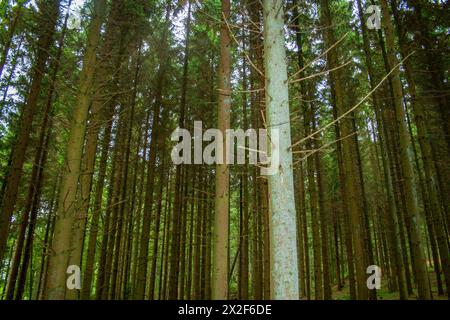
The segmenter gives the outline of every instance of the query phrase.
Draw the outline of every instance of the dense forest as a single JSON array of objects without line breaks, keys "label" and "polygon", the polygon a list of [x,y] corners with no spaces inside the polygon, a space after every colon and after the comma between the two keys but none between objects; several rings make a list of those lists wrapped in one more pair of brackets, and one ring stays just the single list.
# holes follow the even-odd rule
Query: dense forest
[{"label": "dense forest", "polygon": [[[0,13],[0,297],[5,300],[88,299],[126,300],[203,299],[300,299],[305,300],[450,299],[450,3],[439,0],[1,0]],[[228,132],[254,132],[263,132],[256,147],[249,133],[240,145]],[[244,161],[228,161],[242,150]]]}]

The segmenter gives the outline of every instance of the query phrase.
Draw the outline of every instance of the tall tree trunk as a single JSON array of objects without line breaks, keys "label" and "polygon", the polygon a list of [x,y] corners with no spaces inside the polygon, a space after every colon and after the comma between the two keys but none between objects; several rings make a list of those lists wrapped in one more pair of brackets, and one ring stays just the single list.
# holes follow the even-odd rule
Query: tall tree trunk
[{"label": "tall tree trunk", "polygon": [[[170,279],[169,292],[169,299],[178,299],[178,283],[180,259],[184,259],[184,254],[180,254],[180,236],[182,231],[184,236],[185,234],[184,230],[181,230],[181,220],[183,219],[182,212],[183,208],[182,203],[182,187],[181,180],[183,167],[179,164],[176,168],[174,204],[174,240],[171,245],[170,271],[169,274]],[[186,105],[186,94],[188,82],[189,47],[191,16],[191,2],[188,0],[188,9],[185,30],[186,34],[184,55],[183,68],[183,74],[181,92],[180,107],[179,128],[184,128]],[[185,286],[182,282],[181,287]]]},{"label": "tall tree trunk", "polygon": [[[420,234],[418,228],[418,214],[413,185],[413,172],[408,152],[409,136],[406,126],[405,119],[405,112],[402,105],[402,90],[399,73],[397,67],[390,78],[394,96],[394,103],[396,119],[400,138],[400,155],[401,165],[405,190],[406,204],[407,209],[405,218],[411,229],[411,242],[415,272],[416,281],[418,286],[418,294],[420,299],[431,299],[431,294],[421,240]],[[390,68],[394,68],[397,64],[397,59],[395,55],[395,49],[393,29],[389,11],[388,5],[386,0],[381,1],[383,17],[383,25],[386,38],[388,63]]]},{"label": "tall tree trunk", "polygon": [[218,127],[223,136],[222,153],[222,160],[218,156],[218,161],[222,162],[216,165],[215,198],[215,213],[213,238],[214,254],[213,262],[212,295],[212,299],[227,299],[228,295],[228,242],[229,208],[229,176],[227,146],[226,130],[230,127],[231,89],[231,39],[228,28],[228,24],[230,19],[230,0],[222,0],[222,17],[220,33],[220,54],[219,77]]},{"label": "tall tree trunk", "polygon": [[22,12],[24,4],[19,2],[16,7],[13,8],[11,13],[12,15],[12,19],[9,24],[7,35],[7,39],[3,47],[3,52],[0,61],[0,80],[2,77],[3,71],[8,57],[9,51],[11,48],[12,41],[15,34],[18,23],[20,20],[22,16]]},{"label": "tall tree trunk", "polygon": [[44,237],[44,242],[43,246],[42,251],[41,265],[39,273],[39,278],[37,292],[37,299],[40,300],[43,298],[44,294],[46,272],[48,265],[48,254],[50,246],[52,236],[55,217],[53,214],[55,210],[55,206],[57,198],[57,193],[59,189],[60,179],[59,173],[51,193],[50,203],[49,207],[49,211],[47,214],[47,219]]},{"label": "tall tree trunk", "polygon": [[330,210],[329,208],[328,195],[328,184],[327,173],[317,151],[314,158],[317,170],[317,179],[319,198],[319,205],[320,227],[322,251],[323,281],[323,299],[328,300],[332,300],[331,283],[330,271],[329,254],[328,227],[330,223],[328,215]]},{"label": "tall tree trunk", "polygon": [[[243,167],[243,172],[241,178],[241,197],[242,217],[240,227],[241,228],[239,244],[240,244],[239,259],[239,298],[243,300],[248,300],[248,289],[249,281],[248,283],[249,269],[249,235],[248,237],[249,229],[249,209],[248,178],[248,167],[246,162]],[[245,55],[242,58],[242,87],[243,93],[242,97],[243,101],[243,122],[244,130],[248,130],[247,103],[247,65]],[[244,33],[243,38],[243,50],[245,50],[246,37]]]},{"label": "tall tree trunk", "polygon": [[[348,210],[348,214],[352,224],[351,228],[353,244],[355,250],[354,259],[356,274],[357,299],[366,300],[368,297],[368,292],[366,284],[366,264],[364,234],[364,225],[360,215],[359,194],[354,177],[358,175],[353,164],[353,158],[352,154],[355,149],[351,142],[355,141],[351,139],[352,129],[351,119],[347,116],[340,121],[339,125],[342,138],[346,137],[342,142],[342,152],[345,187],[343,192],[346,206]],[[338,118],[346,112],[346,107],[344,103],[344,94],[341,74],[339,69],[330,73],[330,86],[335,95],[335,107]],[[321,14],[325,30],[324,35],[326,47],[329,48],[335,43],[335,40],[329,4],[329,0],[321,0]],[[328,69],[333,69],[339,66],[337,51],[335,47],[327,53],[327,63]]]},{"label": "tall tree trunk", "polygon": [[[82,174],[80,178],[80,193],[81,199],[80,218],[86,221],[89,211],[89,204],[91,197],[92,185],[99,133],[102,127],[104,127],[104,133],[102,149],[99,168],[99,179],[96,184],[96,188],[94,202],[94,207],[92,214],[85,271],[83,275],[83,285],[81,291],[81,299],[88,299],[90,294],[95,253],[96,242],[98,231],[98,222],[100,215],[101,203],[98,202],[102,196],[106,171],[106,163],[108,155],[112,127],[111,124],[112,111],[114,107],[115,97],[111,97],[107,91],[109,88],[113,92],[117,90],[117,76],[113,77],[115,85],[107,83],[107,74],[114,63],[117,67],[119,57],[113,60],[111,56],[113,51],[113,39],[117,34],[117,28],[114,27],[114,23],[120,12],[120,7],[121,1],[114,0],[111,5],[111,8],[106,26],[105,38],[99,53],[99,61],[96,70],[95,85],[96,89],[92,104],[89,122],[86,135],[86,144],[82,164]],[[81,259],[81,252],[79,251],[72,255],[71,259],[76,263],[78,259]],[[82,225],[77,231],[78,242],[84,234]],[[109,102],[106,99],[111,98]]]},{"label": "tall tree trunk", "polygon": [[[86,257],[86,261],[83,279],[83,285],[81,293],[81,297],[83,300],[89,298],[93,276],[98,233],[99,229],[99,220],[101,215],[103,194],[106,176],[107,164],[110,146],[109,147],[112,133],[112,115],[114,110],[110,110],[110,120],[104,131],[101,150],[98,172],[98,177],[95,188],[94,203],[93,203],[91,223],[89,235],[89,239]],[[105,223],[106,225],[106,218]]]},{"label": "tall tree trunk", "polygon": [[46,297],[50,299],[63,299],[66,287],[66,271],[71,245],[71,229],[74,223],[77,206],[76,203],[77,185],[79,177],[86,124],[91,95],[91,89],[94,72],[94,68],[96,61],[96,53],[98,44],[100,37],[100,31],[106,6],[106,1],[102,0],[97,0],[94,4],[94,14],[89,28],[88,37],[88,42],[85,55],[83,61],[83,67],[80,77],[80,87],[77,99],[77,103],[74,109],[69,139],[66,150],[66,166],[59,195],[59,200],[56,220],[54,234],[52,242],[52,254],[49,261],[48,276],[46,280]]},{"label": "tall tree trunk", "polygon": [[[381,154],[383,166],[384,179],[384,183],[386,186],[386,190],[388,206],[388,211],[386,219],[387,223],[387,232],[390,245],[391,258],[394,260],[394,273],[397,279],[397,285],[399,289],[400,299],[406,299],[407,295],[406,291],[403,267],[397,242],[397,227],[395,223],[395,206],[392,194],[389,177],[387,170],[389,170],[386,158],[386,154],[383,150],[384,148],[385,140],[383,137],[385,131],[385,127],[382,121],[380,113],[380,103],[378,94],[374,93],[372,96],[372,101],[375,115],[378,127],[380,146],[382,150]],[[363,47],[365,55],[366,65],[368,71],[370,86],[372,90],[375,88],[375,77],[372,63],[369,40],[368,38],[366,25],[363,15],[363,10],[361,0],[357,0],[358,12],[361,25],[363,40]]]},{"label": "tall tree trunk", "polygon": [[143,225],[141,234],[139,255],[137,273],[137,280],[134,299],[144,299],[147,272],[148,258],[148,251],[150,231],[151,216],[153,201],[154,178],[156,157],[159,141],[160,130],[160,125],[165,123],[165,119],[160,120],[160,115],[162,100],[163,89],[165,84],[166,70],[168,61],[167,60],[167,42],[171,5],[169,4],[166,9],[165,25],[162,37],[163,48],[161,50],[158,73],[156,79],[155,99],[153,107],[153,118],[152,137],[150,146],[150,150],[147,173],[147,179],[143,218]]},{"label": "tall tree trunk", "polygon": [[[35,225],[36,225],[38,206],[39,206],[42,189],[42,183],[43,174],[48,152],[48,147],[53,125],[53,102],[55,90],[55,83],[57,79],[67,26],[67,22],[69,17],[69,10],[65,17],[62,31],[58,41],[58,48],[52,68],[51,80],[44,111],[39,138],[38,146],[33,164],[32,177],[30,183],[26,208],[26,216],[31,212],[30,222],[28,228],[28,232],[18,284],[16,295],[16,299],[21,299],[24,289],[30,254],[32,247]],[[69,1],[68,6],[70,10],[71,1]]]},{"label": "tall tree trunk", "polygon": [[[443,213],[440,206],[438,196],[438,187],[436,184],[436,180],[435,168],[433,164],[433,159],[431,145],[429,138],[429,130],[426,123],[426,117],[422,102],[416,92],[416,86],[412,72],[412,67],[410,61],[405,60],[403,64],[405,68],[405,73],[408,84],[408,90],[411,97],[411,102],[414,113],[414,118],[417,129],[418,140],[420,147],[423,162],[426,191],[429,197],[431,212],[425,211],[432,249],[435,247],[435,240],[433,235],[436,231],[436,237],[442,261],[442,265],[445,277],[447,292],[450,299],[450,253],[446,239],[445,228],[445,222],[442,221]],[[391,5],[397,27],[397,32],[399,35],[400,50],[403,58],[406,58],[408,50],[405,38],[405,31],[400,23],[400,19],[396,1],[392,1]],[[439,278],[439,267],[436,273]],[[430,225],[429,221],[433,221],[434,225]],[[435,263],[438,262],[435,258]]]},{"label": "tall tree trunk", "polygon": [[284,21],[283,2],[279,0],[266,0],[263,2],[265,67],[266,85],[266,114],[269,136],[273,138],[278,134],[278,139],[270,139],[270,154],[276,166],[273,174],[268,177],[270,213],[270,238],[271,288],[271,299],[299,299],[298,283],[296,214],[295,205],[292,158],[287,78],[286,56],[284,42]]},{"label": "tall tree trunk", "polygon": [[[202,219],[202,209],[204,204],[202,200],[202,193],[200,189],[198,189],[196,194],[197,194],[196,198],[197,202],[196,219],[194,237],[195,237],[193,270],[194,270],[193,289],[193,298],[197,300],[200,299],[200,275],[201,251],[201,241]],[[203,186],[204,182],[204,169],[200,167],[199,178],[200,182],[199,185]]]},{"label": "tall tree trunk", "polygon": [[192,183],[191,193],[190,208],[190,212],[189,217],[190,215],[189,238],[188,252],[187,263],[187,271],[186,292],[185,297],[181,297],[184,299],[191,300],[192,296],[192,275],[194,271],[192,267],[193,263],[194,240],[195,212],[195,186],[199,184],[197,184],[198,172],[196,167],[194,167],[193,175],[194,177]]},{"label": "tall tree trunk", "polygon": [[[323,298],[322,268],[320,231],[319,226],[320,224],[318,212],[318,196],[317,185],[315,178],[317,174],[314,165],[314,157],[310,155],[307,159],[308,187],[308,191],[310,199],[310,209],[312,228],[313,255],[314,263],[314,298],[317,300],[322,300]],[[305,136],[309,136],[315,129],[315,112],[311,104],[305,116]],[[306,150],[313,150],[319,147],[312,143],[310,139],[306,143]]]},{"label": "tall tree trunk", "polygon": [[158,205],[156,210],[155,223],[155,238],[153,244],[153,248],[152,252],[153,256],[152,261],[150,275],[149,293],[148,296],[150,300],[154,299],[155,286],[156,274],[156,269],[158,253],[159,240],[160,236],[159,236],[161,221],[162,203],[163,193],[163,189],[166,184],[165,183],[166,168],[165,165],[165,156],[163,156],[162,162],[160,170],[159,187],[158,194]]}]

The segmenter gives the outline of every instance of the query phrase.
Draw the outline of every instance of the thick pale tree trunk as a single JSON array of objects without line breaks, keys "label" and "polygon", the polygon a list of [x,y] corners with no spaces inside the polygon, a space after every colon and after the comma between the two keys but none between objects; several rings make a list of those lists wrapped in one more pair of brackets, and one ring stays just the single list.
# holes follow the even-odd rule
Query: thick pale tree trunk
[{"label": "thick pale tree trunk", "polygon": [[271,299],[299,299],[298,282],[297,243],[296,216],[293,177],[291,141],[286,59],[284,39],[284,20],[283,1],[277,0],[265,0],[263,5],[264,23],[264,40],[266,88],[266,117],[269,136],[273,138],[278,134],[278,139],[269,139],[272,162],[278,155],[279,159],[274,174],[268,177],[270,213],[270,242],[271,282]]}]

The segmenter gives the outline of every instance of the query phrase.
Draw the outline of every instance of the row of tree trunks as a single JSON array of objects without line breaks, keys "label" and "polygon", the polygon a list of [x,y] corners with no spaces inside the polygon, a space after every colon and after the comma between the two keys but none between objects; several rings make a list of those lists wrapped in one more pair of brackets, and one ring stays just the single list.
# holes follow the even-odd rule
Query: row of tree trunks
[{"label": "row of tree trunks", "polygon": [[3,260],[10,223],[15,207],[21,178],[23,171],[23,167],[25,160],[25,154],[29,143],[33,120],[38,108],[37,103],[41,88],[43,78],[47,70],[46,64],[49,58],[50,48],[52,44],[59,13],[59,4],[57,0],[48,2],[39,2],[39,16],[37,29],[42,31],[39,37],[37,45],[39,49],[34,63],[32,69],[33,74],[29,92],[25,103],[21,111],[19,130],[15,139],[15,143],[11,153],[9,170],[5,180],[4,189],[1,201],[0,230],[0,260]]}]

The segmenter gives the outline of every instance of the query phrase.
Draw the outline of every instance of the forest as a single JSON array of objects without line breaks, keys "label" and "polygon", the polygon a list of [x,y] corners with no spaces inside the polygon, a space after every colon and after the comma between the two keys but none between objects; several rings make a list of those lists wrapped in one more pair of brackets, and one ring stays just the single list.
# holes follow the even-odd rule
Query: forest
[{"label": "forest", "polygon": [[450,300],[450,5],[448,0],[4,0],[0,1],[0,300]]}]

